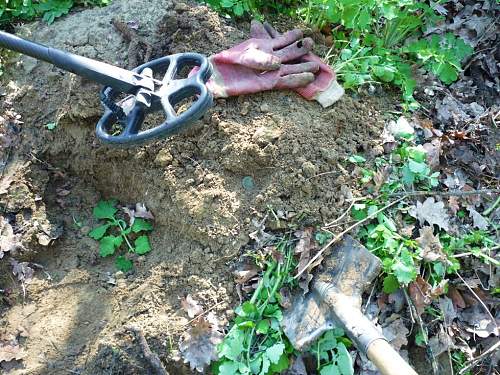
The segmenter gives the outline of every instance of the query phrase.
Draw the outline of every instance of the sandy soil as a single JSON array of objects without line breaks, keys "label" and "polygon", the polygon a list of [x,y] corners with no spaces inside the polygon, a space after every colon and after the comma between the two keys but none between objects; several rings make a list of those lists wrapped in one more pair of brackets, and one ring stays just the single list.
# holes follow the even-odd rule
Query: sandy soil
[{"label": "sandy soil", "polygon": [[[191,373],[178,357],[177,343],[189,320],[180,307],[180,298],[189,293],[207,308],[216,305],[214,310],[221,319],[230,319],[238,298],[229,268],[254,229],[251,219],[262,215],[268,206],[276,210],[306,214],[313,222],[331,221],[347,208],[345,187],[354,179],[344,168],[346,155],[366,151],[375,155],[383,151],[377,142],[387,111],[394,109],[389,98],[379,93],[375,96],[347,95],[333,107],[325,110],[316,103],[307,102],[292,92],[275,92],[217,101],[212,109],[188,132],[137,148],[120,149],[103,146],[95,139],[94,126],[101,113],[97,85],[33,59],[24,57],[15,62],[3,78],[2,111],[12,109],[21,116],[22,124],[17,124],[13,146],[4,150],[3,160],[8,160],[1,180],[8,186],[0,192],[2,214],[20,235],[26,249],[16,257],[43,265],[24,290],[10,275],[7,260],[0,260],[0,285],[12,292],[0,304],[0,333],[26,332],[21,344],[28,355],[15,368],[3,370],[10,374],[142,374],[151,372],[131,336],[122,329],[131,322],[142,328],[150,345],[159,355],[171,373]],[[110,23],[113,17],[139,23],[138,33],[154,47],[154,56],[190,50],[210,55],[246,38],[248,26],[221,18],[204,6],[160,0],[147,1],[115,1],[110,7],[89,9],[66,16],[49,26],[39,23],[24,25],[19,33],[39,42],[125,67],[128,63],[128,44]],[[98,258],[98,243],[86,235],[96,223],[90,213],[100,198],[116,198],[123,204],[145,203],[155,216],[155,228],[151,235],[153,252],[136,260],[136,268],[128,274],[115,273],[113,260]],[[253,186],[242,186],[243,177],[252,178]],[[57,127],[51,131],[44,126],[50,122],[57,122]],[[61,189],[70,191],[61,197]]]}]

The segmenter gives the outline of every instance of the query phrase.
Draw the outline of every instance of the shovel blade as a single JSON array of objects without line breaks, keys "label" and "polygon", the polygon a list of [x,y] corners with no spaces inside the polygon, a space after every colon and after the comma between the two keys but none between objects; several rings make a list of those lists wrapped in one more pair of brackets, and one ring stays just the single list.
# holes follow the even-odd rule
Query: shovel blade
[{"label": "shovel blade", "polygon": [[292,298],[292,306],[284,312],[284,317],[281,323],[285,333],[296,350],[303,350],[321,336],[325,331],[337,327],[344,329],[348,335],[353,335],[349,331],[352,324],[346,324],[352,314],[354,320],[362,316],[360,311],[362,293],[370,286],[380,271],[381,263],[379,259],[368,251],[364,246],[350,236],[345,236],[341,243],[334,247],[331,252],[324,260],[322,265],[323,269],[313,278],[311,291],[304,296],[299,290]]}]

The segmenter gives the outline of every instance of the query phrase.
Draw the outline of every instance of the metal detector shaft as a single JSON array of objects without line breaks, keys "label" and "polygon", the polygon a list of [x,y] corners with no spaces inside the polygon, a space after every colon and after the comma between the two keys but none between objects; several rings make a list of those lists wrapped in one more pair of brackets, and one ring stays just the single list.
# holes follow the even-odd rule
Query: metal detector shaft
[{"label": "metal detector shaft", "polygon": [[118,91],[131,94],[135,94],[140,87],[149,87],[141,82],[148,78],[133,72],[101,62],[60,50],[29,41],[8,33],[0,31],[0,47],[18,52],[52,64],[60,68],[71,72],[106,86],[109,86]]}]

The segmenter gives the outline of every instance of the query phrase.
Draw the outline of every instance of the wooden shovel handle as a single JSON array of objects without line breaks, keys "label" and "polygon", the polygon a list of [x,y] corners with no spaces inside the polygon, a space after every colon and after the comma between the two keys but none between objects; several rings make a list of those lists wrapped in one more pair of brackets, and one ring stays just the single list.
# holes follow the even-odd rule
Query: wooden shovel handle
[{"label": "wooden shovel handle", "polygon": [[410,366],[388,342],[382,339],[377,339],[370,344],[367,351],[367,356],[375,365],[382,375],[418,375],[416,371]]}]

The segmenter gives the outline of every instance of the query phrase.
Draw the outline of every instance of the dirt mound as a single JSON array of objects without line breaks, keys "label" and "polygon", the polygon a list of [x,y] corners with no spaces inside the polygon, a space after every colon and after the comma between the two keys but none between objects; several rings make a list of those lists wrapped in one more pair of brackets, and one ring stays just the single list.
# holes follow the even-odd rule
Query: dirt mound
[{"label": "dirt mound", "polygon": [[[48,251],[33,239],[25,240],[26,247],[38,252],[32,259],[44,266],[46,273],[39,272],[27,287],[26,300],[20,295],[11,299],[12,308],[6,310],[0,324],[0,330],[7,332],[23,327],[29,332],[24,347],[29,354],[23,361],[25,368],[11,373],[61,374],[71,370],[87,373],[144,373],[145,362],[138,360],[137,347],[121,328],[130,322],[142,327],[150,344],[177,374],[182,371],[176,358],[177,340],[188,320],[179,309],[179,297],[191,293],[207,307],[214,306],[219,316],[229,315],[237,297],[227,264],[249,240],[248,235],[253,229],[250,218],[265,211],[268,206],[287,212],[303,213],[319,222],[331,220],[347,208],[345,187],[352,178],[343,166],[347,155],[367,151],[375,156],[382,151],[375,140],[382,130],[385,109],[391,109],[390,100],[384,97],[345,97],[332,108],[324,110],[317,103],[307,102],[292,92],[275,92],[217,101],[212,109],[188,132],[137,148],[120,149],[103,146],[95,138],[94,127],[101,113],[97,85],[28,57],[21,57],[3,78],[7,93],[4,109],[11,107],[22,116],[18,143],[12,145],[5,176],[13,176],[2,197],[2,214],[22,235],[24,226],[33,225],[34,216],[23,216],[23,212],[45,213],[46,221],[36,219],[48,237]],[[128,44],[112,25],[113,17],[139,24],[138,34],[153,47],[153,57],[168,53],[192,51],[208,54],[227,48],[247,36],[248,25],[236,25],[198,4],[173,3],[165,0],[144,1],[115,1],[109,7],[92,9],[69,15],[49,26],[37,23],[25,26],[19,33],[39,42],[125,67],[131,54]],[[138,259],[135,271],[127,275],[114,275],[112,260],[97,259],[97,243],[86,235],[92,224],[91,211],[100,197],[113,197],[124,203],[144,202],[156,217],[152,253]],[[16,196],[23,196],[22,204],[12,205]],[[53,122],[58,124],[52,132],[45,125]]]}]

